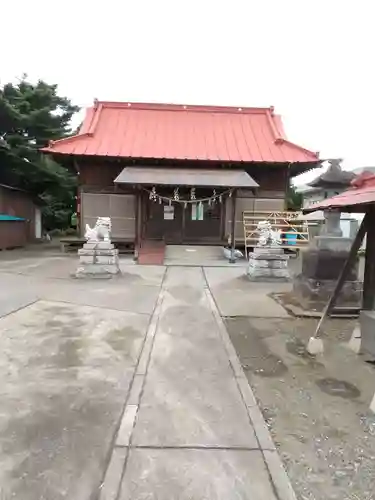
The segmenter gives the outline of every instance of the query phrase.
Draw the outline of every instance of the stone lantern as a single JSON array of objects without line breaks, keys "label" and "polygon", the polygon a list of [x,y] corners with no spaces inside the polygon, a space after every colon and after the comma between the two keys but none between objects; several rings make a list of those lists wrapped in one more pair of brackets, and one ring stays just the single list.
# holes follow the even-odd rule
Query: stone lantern
[{"label": "stone lantern", "polygon": [[[293,289],[295,297],[305,309],[322,311],[333,292],[337,280],[349,254],[352,242],[352,238],[344,237],[340,225],[340,210],[326,210],[324,214],[324,223],[321,228],[320,233],[311,240],[308,248],[301,253],[302,265],[302,272],[294,278]],[[341,171],[339,160],[331,160],[327,171],[310,184],[316,187],[320,187],[326,191],[343,190],[348,187],[355,175],[350,172]],[[351,270],[343,287],[339,298],[336,306],[358,307],[360,303],[361,284],[358,280],[358,260]]]},{"label": "stone lantern", "polygon": [[319,189],[324,192],[324,198],[331,197],[348,188],[355,177],[355,175],[353,172],[347,171],[342,170],[341,165],[341,159],[330,159],[329,162],[329,166],[327,170],[322,174],[308,184],[308,186]]}]

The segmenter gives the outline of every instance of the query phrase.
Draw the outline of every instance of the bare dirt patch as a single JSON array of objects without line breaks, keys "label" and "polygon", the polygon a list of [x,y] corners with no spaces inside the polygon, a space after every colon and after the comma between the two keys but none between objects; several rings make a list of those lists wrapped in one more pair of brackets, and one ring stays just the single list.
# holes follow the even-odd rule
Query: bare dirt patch
[{"label": "bare dirt patch", "polygon": [[300,318],[280,319],[240,318],[226,319],[228,331],[287,470],[299,500],[375,500],[375,415],[368,410],[375,391],[375,366],[366,362],[363,358],[350,351],[345,345],[353,331],[354,321],[339,319],[329,319],[325,326],[326,350],[324,356],[315,358],[309,355],[305,348],[308,339],[314,331],[317,320]]}]

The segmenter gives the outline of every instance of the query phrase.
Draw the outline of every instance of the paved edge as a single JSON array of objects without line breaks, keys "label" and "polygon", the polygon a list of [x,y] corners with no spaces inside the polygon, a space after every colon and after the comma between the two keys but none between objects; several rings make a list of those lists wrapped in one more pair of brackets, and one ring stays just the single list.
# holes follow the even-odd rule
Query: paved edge
[{"label": "paved edge", "polygon": [[22,305],[3,314],[0,313],[0,319],[1,319],[16,313],[40,301],[40,299],[39,297],[27,302],[26,302]]},{"label": "paved edge", "polygon": [[139,403],[143,390],[147,373],[148,366],[150,361],[152,349],[162,307],[164,296],[164,283],[166,272],[165,270],[163,277],[158,297],[154,309],[150,315],[150,320],[138,360],[134,370],[134,374],[125,403],[123,412],[119,423],[115,432],[113,444],[110,450],[110,454],[104,472],[104,478],[99,486],[99,490],[92,495],[90,500],[117,500],[119,496],[121,484],[125,471],[130,449],[132,435],[135,425],[139,407]]},{"label": "paved edge", "polygon": [[[256,436],[276,494],[279,500],[297,500],[297,498],[267,426],[250,385],[244,372],[236,352],[230,338],[223,320],[220,315],[206,279],[206,295],[210,305],[211,310],[216,322],[236,380],[237,385],[247,410],[250,421],[253,425]],[[203,274],[205,278],[204,270],[202,269]]]},{"label": "paved edge", "polygon": [[[159,295],[153,312],[150,317],[150,321],[131,385],[124,407],[124,411],[115,434],[113,446],[110,452],[110,456],[105,471],[104,478],[97,493],[91,497],[96,500],[117,500],[119,496],[121,483],[125,471],[131,444],[131,437],[136,421],[140,398],[142,394],[154,340],[164,297],[164,286],[165,272],[162,282]],[[201,268],[206,283],[205,292],[210,308],[216,323],[233,372],[240,393],[247,410],[249,420],[252,425],[277,498],[281,500],[297,500],[294,491],[263,417],[231,341],[224,323],[212,295],[203,269]]]}]

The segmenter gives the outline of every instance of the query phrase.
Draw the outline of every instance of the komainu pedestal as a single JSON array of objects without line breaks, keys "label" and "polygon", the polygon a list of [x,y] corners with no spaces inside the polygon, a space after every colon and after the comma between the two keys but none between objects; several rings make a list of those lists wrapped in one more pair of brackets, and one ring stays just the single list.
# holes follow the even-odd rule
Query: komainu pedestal
[{"label": "komainu pedestal", "polygon": [[249,255],[249,261],[247,273],[248,277],[251,281],[276,282],[286,282],[290,281],[290,275],[288,267],[288,256],[284,254],[283,249],[268,247],[255,247],[254,252]]},{"label": "komainu pedestal", "polygon": [[78,251],[79,259],[79,264],[76,273],[77,278],[87,277],[104,278],[109,278],[120,273],[118,250],[114,248],[114,244],[107,242],[102,242],[92,243],[88,242]]}]

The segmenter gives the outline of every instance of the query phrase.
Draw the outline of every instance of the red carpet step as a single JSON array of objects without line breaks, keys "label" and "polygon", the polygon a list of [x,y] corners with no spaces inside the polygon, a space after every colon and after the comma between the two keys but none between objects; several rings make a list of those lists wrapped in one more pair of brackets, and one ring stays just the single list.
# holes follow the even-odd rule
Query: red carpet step
[{"label": "red carpet step", "polygon": [[165,249],[165,243],[162,241],[149,241],[145,240],[147,241],[142,242],[141,246],[139,250],[138,259],[138,263],[142,265],[164,265]]}]

